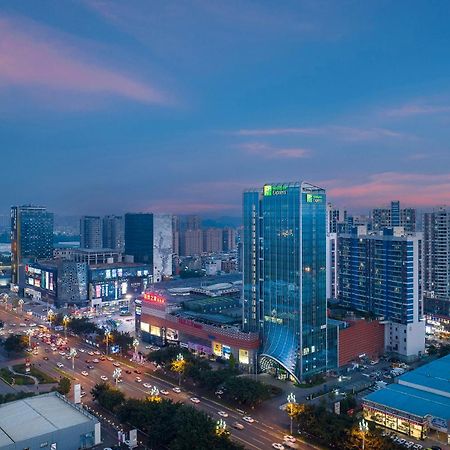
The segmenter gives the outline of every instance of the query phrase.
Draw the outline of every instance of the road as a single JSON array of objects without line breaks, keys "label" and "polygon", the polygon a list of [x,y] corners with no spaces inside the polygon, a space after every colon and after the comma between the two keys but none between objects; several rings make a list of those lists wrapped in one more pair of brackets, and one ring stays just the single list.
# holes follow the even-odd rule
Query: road
[{"label": "road", "polygon": [[[229,416],[224,419],[229,426],[232,438],[249,449],[255,449],[259,450],[272,448],[272,443],[283,443],[283,435],[288,434],[287,430],[283,430],[269,423],[264,422],[255,417],[255,422],[251,424],[242,421],[242,413],[221,404],[213,400],[201,397],[192,392],[183,391],[178,394],[172,391],[174,384],[162,379],[155,373],[152,366],[149,362],[144,366],[128,362],[120,362],[123,382],[116,385],[127,397],[143,398],[149,394],[149,389],[144,388],[143,383],[148,383],[160,389],[169,390],[168,398],[190,404],[206,412],[215,420],[219,419],[218,411],[225,411]],[[87,354],[93,349],[76,337],[68,336],[68,346],[78,348],[78,357],[74,361],[74,369],[72,369],[72,360],[68,360],[57,352],[52,352],[49,345],[40,342],[38,355],[30,355],[31,362],[50,375],[58,379],[66,374],[72,379],[72,384],[80,383],[86,394],[82,402],[92,406],[90,391],[96,383],[101,382],[101,375],[106,376],[111,384],[115,384],[112,375],[115,368],[113,364],[119,362],[106,360],[94,364],[92,360],[101,356]],[[14,322],[18,324],[24,321],[16,314],[1,308],[0,313],[0,318],[8,323]],[[298,442],[300,449],[308,450],[317,448],[309,444]],[[236,421],[240,422],[245,427],[242,431],[230,427]],[[200,403],[195,405],[189,399],[194,396],[200,398]],[[15,332],[23,331],[23,327],[15,326]],[[89,371],[89,376],[82,376],[81,371]],[[142,379],[141,384],[134,379],[139,375]],[[58,362],[64,364],[63,368],[56,367]],[[139,370],[143,374],[136,374],[134,370]],[[94,366],[91,370],[87,369],[87,365]],[[48,361],[44,360],[44,356],[48,357]],[[132,371],[127,375],[126,370]],[[9,324],[4,328],[10,328]]]}]

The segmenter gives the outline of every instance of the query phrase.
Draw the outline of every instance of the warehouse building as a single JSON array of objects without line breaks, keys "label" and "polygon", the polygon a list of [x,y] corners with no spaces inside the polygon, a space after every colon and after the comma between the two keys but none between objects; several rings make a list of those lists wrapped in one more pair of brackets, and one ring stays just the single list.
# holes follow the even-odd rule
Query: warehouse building
[{"label": "warehouse building", "polygon": [[0,405],[0,450],[74,450],[91,448],[101,443],[101,434],[100,423],[97,419],[56,392],[53,392]]}]

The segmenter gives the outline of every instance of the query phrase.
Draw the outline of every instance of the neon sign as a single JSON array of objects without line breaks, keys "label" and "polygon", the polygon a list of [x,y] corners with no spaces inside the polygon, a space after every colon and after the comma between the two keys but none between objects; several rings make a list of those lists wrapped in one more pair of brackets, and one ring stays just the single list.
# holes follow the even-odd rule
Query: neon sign
[{"label": "neon sign", "polygon": [[265,196],[282,195],[286,195],[287,193],[288,186],[286,185],[264,185],[263,190],[263,195]]},{"label": "neon sign", "polygon": [[309,203],[322,203],[323,199],[323,196],[320,194],[306,194],[306,202]]},{"label": "neon sign", "polygon": [[157,294],[153,293],[144,293],[143,297],[145,301],[149,301],[149,302],[161,304],[165,304],[165,298]]}]

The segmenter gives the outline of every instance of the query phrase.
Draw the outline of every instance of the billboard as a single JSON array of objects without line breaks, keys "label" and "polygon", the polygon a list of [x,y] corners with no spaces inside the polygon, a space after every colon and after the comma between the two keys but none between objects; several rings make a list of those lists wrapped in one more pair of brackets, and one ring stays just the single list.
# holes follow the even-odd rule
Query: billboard
[{"label": "billboard", "polygon": [[249,351],[245,349],[239,349],[239,362],[242,364],[249,364]]},{"label": "billboard", "polygon": [[213,340],[212,345],[214,355],[218,356],[222,356],[222,344],[214,341]]}]

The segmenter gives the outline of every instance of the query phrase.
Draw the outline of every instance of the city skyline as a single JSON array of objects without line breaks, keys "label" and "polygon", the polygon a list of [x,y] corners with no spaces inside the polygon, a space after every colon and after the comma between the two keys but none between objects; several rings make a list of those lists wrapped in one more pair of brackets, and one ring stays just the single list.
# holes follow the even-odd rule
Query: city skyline
[{"label": "city skyline", "polygon": [[426,208],[450,203],[450,153],[448,148],[450,109],[449,61],[446,55],[450,38],[446,20],[450,7],[447,3],[409,2],[288,2],[276,6],[271,2],[246,3],[174,2],[84,2],[1,3],[0,12],[0,80],[2,156],[15,158],[15,170],[4,170],[0,187],[11,194],[0,203],[0,212],[15,204],[42,204],[61,214],[101,214],[139,211],[240,216],[242,191],[268,181],[304,179],[325,188],[333,204],[359,211],[397,199],[407,206]]}]

